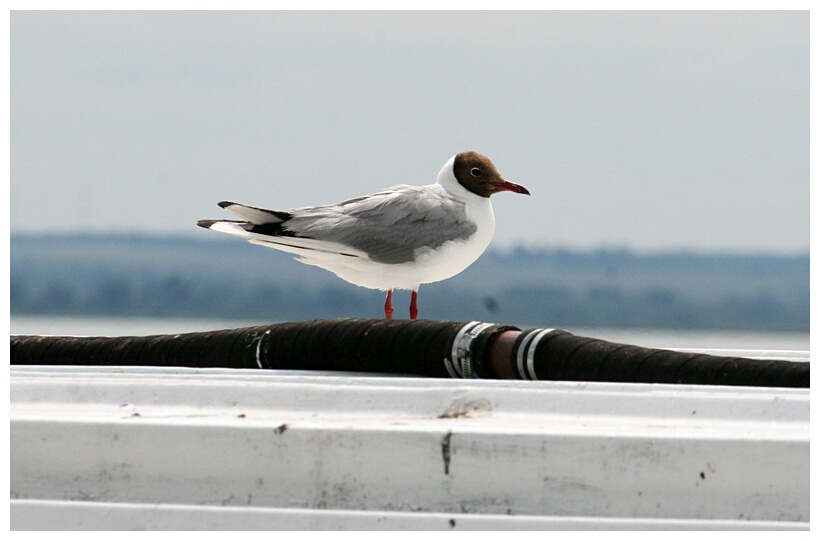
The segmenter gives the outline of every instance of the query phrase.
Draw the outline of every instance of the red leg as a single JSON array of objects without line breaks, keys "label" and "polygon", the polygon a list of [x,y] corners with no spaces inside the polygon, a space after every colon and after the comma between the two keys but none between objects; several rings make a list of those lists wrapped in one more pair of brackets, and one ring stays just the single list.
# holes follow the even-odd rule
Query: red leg
[{"label": "red leg", "polygon": [[410,319],[417,319],[418,313],[417,303],[417,299],[418,293],[414,289],[411,294],[410,315]]},{"label": "red leg", "polygon": [[385,319],[392,319],[393,314],[394,310],[392,306],[392,295],[393,289],[388,290],[384,307],[385,315]]}]

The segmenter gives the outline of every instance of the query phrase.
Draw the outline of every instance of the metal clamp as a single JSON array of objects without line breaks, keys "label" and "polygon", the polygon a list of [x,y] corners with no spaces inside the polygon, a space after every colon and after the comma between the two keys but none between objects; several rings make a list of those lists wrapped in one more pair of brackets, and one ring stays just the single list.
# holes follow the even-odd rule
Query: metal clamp
[{"label": "metal clamp", "polygon": [[452,378],[477,379],[478,377],[474,372],[472,368],[472,343],[484,330],[495,325],[492,323],[483,323],[476,321],[472,321],[460,329],[454,340],[450,357],[445,359],[445,367]]}]

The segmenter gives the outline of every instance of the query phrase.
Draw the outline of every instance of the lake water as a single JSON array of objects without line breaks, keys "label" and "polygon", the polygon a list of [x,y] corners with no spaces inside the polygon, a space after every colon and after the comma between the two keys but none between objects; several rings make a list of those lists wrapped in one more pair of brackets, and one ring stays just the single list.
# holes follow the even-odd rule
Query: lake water
[{"label": "lake water", "polygon": [[[159,334],[172,334],[227,329],[269,324],[269,321],[143,318],[11,316],[10,321],[10,334],[37,335],[107,336],[139,336]],[[701,331],[660,329],[656,330],[642,329],[566,328],[573,334],[598,338],[610,341],[656,348],[675,348],[808,351],[810,347],[809,333],[729,331]]]}]

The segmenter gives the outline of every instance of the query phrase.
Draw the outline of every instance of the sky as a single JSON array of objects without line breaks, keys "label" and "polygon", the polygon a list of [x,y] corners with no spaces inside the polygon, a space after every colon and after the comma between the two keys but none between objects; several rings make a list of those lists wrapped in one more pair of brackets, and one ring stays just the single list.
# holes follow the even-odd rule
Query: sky
[{"label": "sky", "polygon": [[10,229],[14,233],[142,233],[206,238],[216,233],[195,227],[198,219],[231,217],[215,204],[224,199],[277,210],[341,201],[400,183],[429,185],[450,156],[469,149],[488,155],[506,178],[529,188],[532,198],[505,192],[492,197],[497,223],[493,247],[517,246],[578,249],[621,248],[650,252],[667,251],[800,253],[809,251],[809,15],[808,11],[604,12],[595,11],[235,12],[16,12],[10,18]]}]

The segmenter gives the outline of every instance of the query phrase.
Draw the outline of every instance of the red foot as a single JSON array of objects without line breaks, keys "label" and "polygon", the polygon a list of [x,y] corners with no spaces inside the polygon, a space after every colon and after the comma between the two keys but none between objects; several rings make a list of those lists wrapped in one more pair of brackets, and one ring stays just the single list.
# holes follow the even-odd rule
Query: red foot
[{"label": "red foot", "polygon": [[411,320],[417,319],[418,313],[417,303],[417,299],[418,293],[414,289],[411,294],[410,315]]},{"label": "red foot", "polygon": [[384,307],[385,315],[385,319],[392,319],[393,314],[394,310],[392,306],[392,289],[388,290],[386,299]]}]

